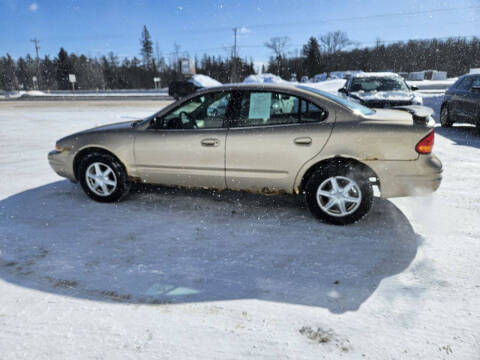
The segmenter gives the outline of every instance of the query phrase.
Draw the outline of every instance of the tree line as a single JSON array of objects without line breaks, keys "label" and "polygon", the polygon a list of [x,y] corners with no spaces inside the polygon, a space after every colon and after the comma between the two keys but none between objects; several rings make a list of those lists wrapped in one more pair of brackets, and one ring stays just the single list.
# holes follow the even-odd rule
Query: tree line
[{"label": "tree line", "polygon": [[[144,26],[140,40],[140,57],[120,59],[112,52],[100,57],[91,57],[81,54],[69,53],[62,47],[56,57],[52,58],[48,56],[37,59],[29,55],[14,60],[9,54],[0,58],[0,90],[10,91],[39,89],[44,90],[67,90],[72,88],[69,78],[69,74],[76,74],[75,89],[147,89],[154,88],[154,77],[160,77],[162,87],[168,86],[171,81],[183,79],[180,66],[180,57],[189,57],[187,52],[181,53],[178,45],[175,44],[175,53],[167,60],[160,52],[156,43],[155,53],[152,39],[148,29]],[[221,82],[230,82],[231,72],[234,67],[242,79],[247,76],[254,73],[253,62],[246,59],[205,55],[200,59],[194,58],[197,73],[207,75]]]},{"label": "tree line", "polygon": [[427,70],[433,70],[446,71],[449,77],[454,77],[467,73],[470,68],[480,68],[480,40],[477,36],[470,39],[462,37],[453,37],[445,39],[412,40],[405,42],[395,42],[387,45],[378,38],[374,46],[361,48],[349,39],[346,33],[339,31],[334,31],[319,37],[311,37],[303,47],[300,53],[287,53],[289,37],[275,37],[265,44],[273,53],[267,67],[267,71],[279,75],[283,78],[290,79],[291,75],[295,73],[298,80],[303,76],[311,77],[317,74],[348,70],[408,72]]},{"label": "tree line", "polygon": [[[457,76],[468,72],[470,68],[480,67],[480,39],[476,37],[470,39],[458,37],[442,39],[414,40],[385,44],[379,38],[374,46],[361,48],[349,39],[346,33],[338,30],[317,37],[311,37],[300,51],[287,52],[290,40],[287,36],[270,38],[264,45],[272,51],[272,56],[263,72],[268,71],[289,80],[294,73],[298,81],[303,76],[312,77],[317,74],[348,70],[409,72],[433,69],[447,72],[449,77]],[[154,49],[152,38],[145,25],[140,40],[140,57],[120,59],[112,52],[100,57],[91,57],[81,54],[69,53],[62,47],[56,57],[33,58],[30,54],[14,60],[8,53],[0,58],[0,90],[29,90],[37,88],[44,90],[71,90],[68,74],[76,74],[75,88],[80,89],[146,89],[154,87],[153,77],[160,77],[162,87],[168,86],[171,81],[183,78],[180,67],[180,57],[189,57],[187,52],[181,53],[179,45],[175,44],[174,51],[168,59],[161,55],[157,42]],[[204,55],[201,59],[195,58],[196,73],[207,75],[223,83],[231,82],[233,78],[242,79],[254,72],[253,61],[231,56],[214,56]]]}]

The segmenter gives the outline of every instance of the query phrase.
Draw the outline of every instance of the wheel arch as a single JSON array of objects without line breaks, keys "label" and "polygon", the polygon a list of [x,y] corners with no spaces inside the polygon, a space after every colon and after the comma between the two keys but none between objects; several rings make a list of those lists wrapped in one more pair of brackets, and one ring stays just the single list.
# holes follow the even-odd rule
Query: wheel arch
[{"label": "wheel arch", "polygon": [[96,153],[108,155],[114,157],[123,167],[128,177],[128,175],[127,168],[122,160],[112,152],[104,148],[96,146],[90,146],[85,148],[84,148],[77,153],[74,158],[73,163],[73,168],[76,181],[77,180],[79,180],[78,172],[80,163],[83,158],[87,155],[92,153]]},{"label": "wheel arch", "polygon": [[321,168],[325,168],[331,166],[343,166],[350,165],[356,168],[358,168],[361,173],[363,173],[366,178],[374,178],[376,179],[374,183],[380,187],[380,181],[378,175],[368,165],[357,159],[343,156],[337,156],[329,158],[323,159],[313,164],[304,172],[298,185],[295,185],[294,192],[298,193],[302,193],[304,189],[306,184],[311,176],[314,172]]}]

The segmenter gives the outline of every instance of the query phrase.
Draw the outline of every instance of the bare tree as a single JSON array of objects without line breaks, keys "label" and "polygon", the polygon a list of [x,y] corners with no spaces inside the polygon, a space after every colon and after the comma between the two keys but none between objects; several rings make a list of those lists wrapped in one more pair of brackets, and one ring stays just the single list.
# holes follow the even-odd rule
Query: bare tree
[{"label": "bare tree", "polygon": [[264,45],[268,48],[272,50],[275,55],[275,58],[277,62],[277,70],[279,76],[281,72],[281,66],[282,58],[285,58],[285,51],[289,44],[288,44],[290,40],[288,36],[284,36],[280,37],[272,37],[269,41],[264,43]]},{"label": "bare tree", "polygon": [[284,57],[285,53],[285,50],[288,46],[289,41],[290,41],[289,37],[285,36],[281,37],[272,37],[269,41],[264,44],[267,48],[271,49],[274,53],[276,58],[280,57]]},{"label": "bare tree", "polygon": [[319,37],[320,44],[326,53],[332,55],[353,44],[353,42],[349,39],[347,34],[343,31],[337,30],[337,31],[328,33]]}]

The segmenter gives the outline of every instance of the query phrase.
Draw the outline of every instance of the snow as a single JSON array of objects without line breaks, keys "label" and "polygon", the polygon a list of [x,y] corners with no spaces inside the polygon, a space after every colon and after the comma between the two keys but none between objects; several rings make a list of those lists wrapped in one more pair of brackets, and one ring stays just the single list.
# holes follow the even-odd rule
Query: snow
[{"label": "snow", "polygon": [[418,81],[408,80],[406,81],[409,86],[417,86],[420,90],[435,89],[441,90],[445,90],[452,85],[459,79],[457,78],[449,78],[445,80],[424,80]]},{"label": "snow", "polygon": [[362,72],[358,73],[354,73],[355,77],[395,77],[399,77],[399,75],[395,73],[391,72]]},{"label": "snow", "polygon": [[303,85],[314,88],[324,91],[332,93],[337,95],[338,90],[343,87],[344,87],[346,80],[344,79],[330,79],[332,80],[327,80],[320,82],[303,84]]},{"label": "snow", "polygon": [[404,91],[373,91],[367,92],[363,91],[353,92],[351,94],[360,98],[365,101],[378,100],[401,101],[409,101],[413,100],[417,104],[421,104],[422,99],[419,95],[415,94],[411,94]]},{"label": "snow", "polygon": [[118,90],[77,90],[74,92],[67,90],[40,91],[36,90],[28,91],[15,91],[3,93],[0,93],[0,100],[5,99],[16,99],[24,97],[68,97],[66,98],[75,97],[114,97],[148,97],[168,96],[168,87],[163,89],[150,89]]},{"label": "snow", "polygon": [[469,74],[480,74],[480,68],[471,68],[469,72]]},{"label": "snow", "polygon": [[19,98],[23,96],[42,96],[47,95],[42,91],[34,90],[26,91],[22,91],[24,90],[20,91],[17,91],[9,92],[8,95],[0,93],[0,99],[8,98],[12,98],[14,99]]},{"label": "snow", "polygon": [[360,70],[348,70],[344,71],[338,71],[330,72],[329,77],[332,79],[344,79],[349,76],[355,75],[355,76],[363,74],[364,72]]},{"label": "snow", "polygon": [[223,84],[218,81],[206,75],[198,74],[192,76],[192,77],[189,81],[194,83],[196,86],[201,87],[213,87],[220,86]]},{"label": "snow", "polygon": [[[474,191],[480,183],[480,137],[471,126],[458,125],[451,129],[437,128],[435,151],[445,165],[442,187],[432,196],[375,201],[373,211],[362,221],[349,227],[326,226],[312,218],[300,198],[229,192],[193,191],[150,187],[134,193],[124,201],[115,205],[91,202],[77,186],[53,174],[45,157],[58,138],[81,129],[151,114],[168,102],[139,101],[25,102],[0,102],[0,198],[0,346],[2,359],[116,359],[120,358],[203,359],[317,359],[321,358],[370,359],[477,359],[480,352],[480,270],[478,263],[480,228],[480,192]],[[424,103],[438,111],[442,95],[424,95]],[[323,89],[338,87],[342,79],[323,82]]]},{"label": "snow", "polygon": [[283,79],[276,75],[269,73],[262,73],[264,74],[250,75],[244,79],[243,83],[286,83],[287,81]]}]

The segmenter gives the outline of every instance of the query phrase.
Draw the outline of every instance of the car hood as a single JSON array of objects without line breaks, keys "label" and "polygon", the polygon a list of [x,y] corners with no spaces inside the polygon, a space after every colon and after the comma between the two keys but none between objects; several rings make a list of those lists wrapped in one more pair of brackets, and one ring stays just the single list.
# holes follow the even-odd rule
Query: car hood
[{"label": "car hood", "polygon": [[83,135],[99,132],[115,131],[127,129],[132,128],[132,124],[139,120],[134,121],[129,121],[110,124],[100,126],[81,131],[67,136],[57,141],[57,144],[64,145],[68,145],[79,137]]},{"label": "car hood", "polygon": [[352,92],[348,95],[359,99],[366,102],[375,101],[375,102],[380,101],[411,101],[416,97],[412,93],[405,91],[373,91],[369,92],[360,91],[356,92]]},{"label": "car hood", "polygon": [[95,132],[99,132],[117,130],[132,128],[132,124],[139,120],[134,120],[136,121],[132,121],[120,122],[111,124],[103,125],[78,132],[70,136],[73,136],[90,133]]}]

